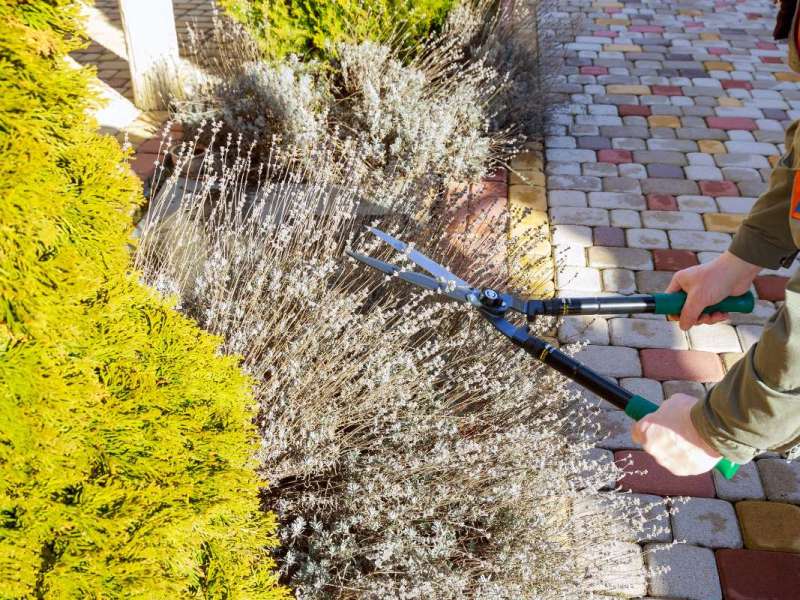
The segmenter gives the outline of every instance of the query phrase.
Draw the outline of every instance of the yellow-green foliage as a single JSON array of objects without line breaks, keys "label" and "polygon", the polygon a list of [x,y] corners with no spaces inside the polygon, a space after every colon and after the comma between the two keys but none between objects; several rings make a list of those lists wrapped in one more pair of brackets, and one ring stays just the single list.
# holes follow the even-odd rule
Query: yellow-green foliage
[{"label": "yellow-green foliage", "polygon": [[88,74],[68,66],[64,54],[76,45],[75,6],[67,0],[0,0],[0,598],[284,598],[287,590],[277,586],[268,547],[275,544],[273,517],[258,510],[258,480],[250,464],[256,438],[252,426],[250,380],[240,371],[236,358],[217,355],[218,340],[204,333],[139,282],[129,266],[130,215],[141,194],[139,184],[122,163],[123,155],[115,139],[95,134],[95,123],[86,116]]},{"label": "yellow-green foliage", "polygon": [[318,57],[331,57],[334,53],[334,47],[337,42],[359,43],[367,40],[384,42],[394,35],[402,35],[407,46],[412,46],[440,26],[455,0],[219,0],[220,4],[235,18],[247,26],[268,56],[278,59],[290,53],[307,54]]}]

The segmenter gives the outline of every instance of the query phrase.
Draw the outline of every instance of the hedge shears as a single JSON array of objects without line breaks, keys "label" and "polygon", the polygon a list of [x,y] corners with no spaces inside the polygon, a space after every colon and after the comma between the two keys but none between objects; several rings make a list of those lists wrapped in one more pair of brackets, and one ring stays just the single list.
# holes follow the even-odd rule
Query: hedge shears
[{"label": "hedge shears", "polygon": [[[489,288],[478,288],[472,286],[411,246],[374,227],[368,227],[369,231],[430,275],[403,268],[350,250],[346,251],[349,256],[383,273],[472,306],[501,333],[529,354],[622,410],[635,421],[658,409],[658,405],[614,383],[547,342],[531,334],[527,325],[541,315],[559,316],[576,315],[617,315],[643,313],[679,315],[686,299],[684,292],[608,297],[524,299]],[[740,296],[733,296],[705,309],[704,313],[725,312],[752,312],[755,299],[750,291]],[[727,479],[732,479],[740,466],[723,457],[714,467]],[[519,326],[513,324],[505,318],[510,311],[525,315],[527,322]]]}]

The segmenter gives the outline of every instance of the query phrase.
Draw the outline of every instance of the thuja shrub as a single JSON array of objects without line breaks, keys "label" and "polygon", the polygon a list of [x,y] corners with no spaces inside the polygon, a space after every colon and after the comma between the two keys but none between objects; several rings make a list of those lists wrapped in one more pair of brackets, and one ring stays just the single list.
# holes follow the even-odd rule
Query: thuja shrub
[{"label": "thuja shrub", "polygon": [[291,53],[317,58],[329,58],[336,55],[336,43],[356,43],[367,41],[385,42],[391,38],[402,38],[404,47],[411,48],[441,26],[455,0],[318,0],[311,2],[300,0],[221,0],[220,4],[252,33],[267,56],[273,59],[280,59]]},{"label": "thuja shrub", "polygon": [[248,189],[238,184],[249,165],[246,156],[236,168],[186,185],[174,174],[165,181],[145,221],[136,260],[145,278],[175,300],[180,310],[223,339],[225,353],[240,353],[257,384],[258,424],[264,442],[258,456],[271,485],[263,493],[263,507],[279,514],[281,546],[277,551],[281,575],[299,598],[582,598],[605,593],[632,597],[645,593],[639,548],[620,539],[632,539],[641,513],[630,497],[598,494],[598,490],[619,475],[615,465],[592,460],[593,412],[569,391],[560,376],[535,363],[488,327],[474,310],[414,291],[408,284],[374,275],[343,256],[348,245],[385,259],[387,250],[361,234],[365,222],[375,223],[416,244],[435,259],[458,264],[458,274],[471,281],[505,286],[503,270],[480,269],[489,257],[471,248],[496,250],[503,240],[490,235],[472,242],[469,233],[441,235],[446,220],[421,226],[403,217],[365,215],[365,201],[359,195],[363,161],[356,144],[351,151],[316,149],[314,165],[300,164],[297,172],[278,159],[266,167],[261,184]]},{"label": "thuja shrub", "polygon": [[76,3],[56,0],[0,3],[0,336],[0,598],[96,598],[241,597],[282,598],[287,594],[277,583],[268,549],[276,543],[274,516],[259,510],[257,492],[261,482],[253,470],[252,381],[239,368],[240,357],[218,353],[219,339],[207,334],[140,282],[130,266],[130,215],[141,197],[140,185],[123,163],[123,153],[113,138],[96,134],[96,123],[85,115],[94,102],[87,92],[89,73],[71,68],[64,57],[80,43]]}]

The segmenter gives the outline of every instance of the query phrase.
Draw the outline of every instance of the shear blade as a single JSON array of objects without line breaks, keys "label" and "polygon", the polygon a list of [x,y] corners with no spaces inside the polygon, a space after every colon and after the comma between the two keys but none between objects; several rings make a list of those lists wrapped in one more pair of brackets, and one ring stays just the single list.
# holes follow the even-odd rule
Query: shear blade
[{"label": "shear blade", "polygon": [[367,227],[368,230],[380,239],[390,245],[396,250],[407,255],[410,260],[427,271],[436,278],[441,278],[449,281],[453,281],[457,286],[469,287],[467,283],[442,266],[420,252],[409,247],[407,243],[397,239],[390,235],[374,227]]}]

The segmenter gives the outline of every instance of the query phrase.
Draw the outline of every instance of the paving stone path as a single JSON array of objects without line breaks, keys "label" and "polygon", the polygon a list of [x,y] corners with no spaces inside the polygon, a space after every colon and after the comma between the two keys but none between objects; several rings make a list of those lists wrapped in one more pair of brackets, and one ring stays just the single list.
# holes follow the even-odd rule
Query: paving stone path
[{"label": "paving stone path", "polygon": [[[775,7],[768,0],[638,0],[621,2],[565,0],[561,10],[582,16],[577,37],[567,45],[565,72],[559,87],[567,103],[554,119],[545,144],[547,198],[556,268],[556,293],[565,296],[662,292],[676,270],[711,260],[727,248],[734,231],[767,184],[770,170],[783,152],[783,130],[800,115],[800,78],[786,66],[786,46],[772,41]],[[652,597],[705,599],[738,598],[800,598],[800,465],[768,455],[744,467],[732,483],[711,474],[685,478],[673,477],[632,444],[626,415],[604,404],[608,436],[598,444],[619,461],[633,462],[627,470],[647,469],[646,475],[630,474],[618,482],[622,488],[641,494],[690,497],[670,515],[668,528],[642,540],[645,563],[652,567],[671,566],[671,570],[649,576],[648,592]],[[558,330],[561,341],[589,340],[579,358],[633,391],[657,402],[680,390],[700,396],[758,339],[764,323],[784,298],[785,283],[795,267],[762,273],[754,283],[759,302],[753,315],[738,315],[729,323],[697,327],[687,334],[661,316],[566,319]],[[672,540],[686,541],[683,545],[669,546]]]}]

